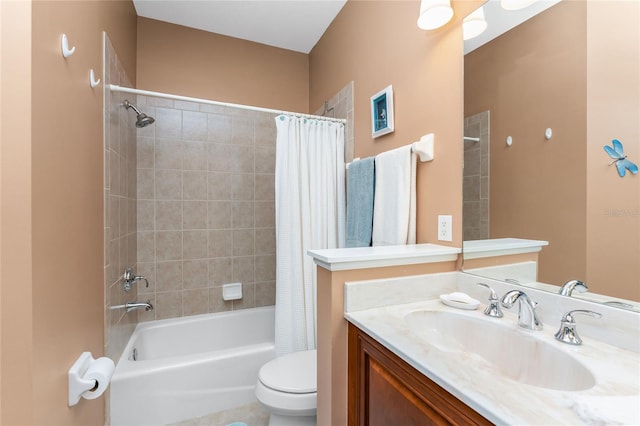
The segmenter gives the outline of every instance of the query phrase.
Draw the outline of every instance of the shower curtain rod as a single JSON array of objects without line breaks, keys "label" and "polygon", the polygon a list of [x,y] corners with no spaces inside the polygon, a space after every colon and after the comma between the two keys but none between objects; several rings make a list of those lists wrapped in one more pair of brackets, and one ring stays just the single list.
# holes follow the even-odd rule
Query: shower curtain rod
[{"label": "shower curtain rod", "polygon": [[158,97],[176,100],[228,107],[237,108],[248,110],[271,113],[290,115],[298,117],[308,118],[346,124],[346,119],[340,119],[315,115],[292,112],[260,107],[243,105],[190,97],[150,91],[125,87],[112,84],[108,84],[108,88],[112,91]]}]

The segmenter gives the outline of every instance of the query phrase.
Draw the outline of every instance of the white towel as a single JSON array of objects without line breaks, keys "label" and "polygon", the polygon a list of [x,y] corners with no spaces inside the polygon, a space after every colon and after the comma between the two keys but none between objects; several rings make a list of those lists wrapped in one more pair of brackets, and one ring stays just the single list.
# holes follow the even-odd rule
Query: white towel
[{"label": "white towel", "polygon": [[403,147],[382,153],[375,157],[375,192],[372,243],[373,246],[415,244],[416,236],[416,156],[412,151],[411,144]]}]

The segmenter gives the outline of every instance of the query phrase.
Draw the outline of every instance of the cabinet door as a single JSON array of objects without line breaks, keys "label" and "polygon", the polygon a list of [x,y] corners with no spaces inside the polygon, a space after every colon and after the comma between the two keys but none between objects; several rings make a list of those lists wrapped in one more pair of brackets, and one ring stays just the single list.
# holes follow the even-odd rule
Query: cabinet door
[{"label": "cabinet door", "polygon": [[492,424],[483,417],[402,360],[369,336],[349,323],[349,426],[391,426],[456,425],[487,425]]}]

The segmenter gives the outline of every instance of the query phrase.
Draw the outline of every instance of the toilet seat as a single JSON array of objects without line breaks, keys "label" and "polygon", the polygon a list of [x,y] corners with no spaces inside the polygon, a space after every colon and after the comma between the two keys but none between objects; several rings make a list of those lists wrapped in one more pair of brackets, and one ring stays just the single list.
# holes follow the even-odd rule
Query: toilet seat
[{"label": "toilet seat", "polygon": [[277,358],[263,365],[259,372],[255,393],[258,400],[270,409],[272,413],[289,416],[315,416],[317,409],[317,354],[316,350],[291,353]]},{"label": "toilet seat", "polygon": [[317,392],[317,350],[307,350],[288,354],[274,359],[262,366],[259,372],[258,378],[260,382],[266,386],[276,391],[297,394],[313,393]]}]

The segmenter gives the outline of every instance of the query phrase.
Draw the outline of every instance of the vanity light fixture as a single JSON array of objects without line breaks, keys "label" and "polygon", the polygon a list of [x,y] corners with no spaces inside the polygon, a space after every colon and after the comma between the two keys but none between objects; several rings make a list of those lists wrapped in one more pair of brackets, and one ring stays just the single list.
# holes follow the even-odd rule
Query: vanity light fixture
[{"label": "vanity light fixture", "polygon": [[485,19],[483,5],[469,15],[463,20],[463,40],[468,40],[473,38],[481,34],[486,30],[487,26],[487,22]]},{"label": "vanity light fixture", "polygon": [[525,8],[531,5],[537,1],[535,0],[501,0],[501,5],[503,9],[508,10],[517,10]]},{"label": "vanity light fixture", "polygon": [[420,13],[417,22],[418,27],[424,30],[433,30],[441,27],[450,21],[454,13],[449,0],[421,0]]}]

